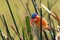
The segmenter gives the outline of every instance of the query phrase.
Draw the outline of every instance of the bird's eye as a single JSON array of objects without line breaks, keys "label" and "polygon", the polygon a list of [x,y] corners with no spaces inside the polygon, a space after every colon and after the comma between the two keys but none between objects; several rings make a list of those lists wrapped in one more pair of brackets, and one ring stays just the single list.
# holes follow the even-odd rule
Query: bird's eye
[{"label": "bird's eye", "polygon": [[34,19],[36,18],[35,16]]},{"label": "bird's eye", "polygon": [[33,19],[37,18],[35,17],[31,18]]}]

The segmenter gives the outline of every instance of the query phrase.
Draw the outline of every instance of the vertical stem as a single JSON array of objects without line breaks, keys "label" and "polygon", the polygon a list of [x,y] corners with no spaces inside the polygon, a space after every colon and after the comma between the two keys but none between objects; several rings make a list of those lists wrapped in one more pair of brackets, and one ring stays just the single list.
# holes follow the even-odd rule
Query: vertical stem
[{"label": "vertical stem", "polygon": [[28,15],[28,12],[25,6],[22,1],[23,0],[20,0],[20,1],[26,12]]},{"label": "vertical stem", "polygon": [[40,40],[42,40],[42,9],[40,7],[40,19],[41,17],[40,24]]},{"label": "vertical stem", "polygon": [[41,17],[40,24],[40,40],[42,40],[42,11],[41,4],[41,0],[40,1],[40,19]]},{"label": "vertical stem", "polygon": [[[51,29],[51,23],[50,14],[48,12],[48,18],[50,27]],[[49,4],[49,0],[47,0],[47,4],[49,11],[50,9]],[[53,37],[51,33],[53,32],[50,32],[50,33],[52,40],[53,40]]]},{"label": "vertical stem", "polygon": [[38,14],[37,8],[36,7],[35,0],[32,0],[33,5],[36,13]]},{"label": "vertical stem", "polygon": [[45,30],[43,30],[46,40],[49,40],[47,34]]},{"label": "vertical stem", "polygon": [[56,34],[54,29],[55,29],[54,23],[52,19],[53,28],[52,32],[53,30],[53,40],[57,40],[55,38]]},{"label": "vertical stem", "polygon": [[29,0],[28,0],[26,4],[27,9],[31,17],[31,13],[28,6],[29,6],[28,3],[29,5]]},{"label": "vertical stem", "polygon": [[[48,13],[49,24],[50,24],[50,27],[52,31],[51,34],[52,35],[52,40],[55,40],[55,31],[54,31],[55,28],[54,28],[54,23],[53,23],[53,20],[51,19],[50,14]],[[48,8],[50,11],[51,8],[49,3],[49,0],[47,0],[47,5],[48,5]],[[51,25],[51,23],[53,24]],[[53,27],[53,30],[52,27]],[[52,34],[53,33],[53,35]],[[52,26],[53,25],[53,26]]]},{"label": "vertical stem", "polygon": [[41,2],[43,1],[40,0],[40,8],[41,6]]},{"label": "vertical stem", "polygon": [[2,38],[2,40],[5,40],[5,36],[3,36],[1,31],[0,29],[0,34]]},{"label": "vertical stem", "polygon": [[9,31],[6,21],[4,15],[2,15],[4,22],[5,28],[6,26],[7,35],[9,40],[12,40],[12,38]]},{"label": "vertical stem", "polygon": [[13,12],[12,11],[9,3],[8,0],[6,0],[7,4],[11,14],[14,24],[18,34],[20,40],[20,34],[16,23],[15,19],[13,15]]}]

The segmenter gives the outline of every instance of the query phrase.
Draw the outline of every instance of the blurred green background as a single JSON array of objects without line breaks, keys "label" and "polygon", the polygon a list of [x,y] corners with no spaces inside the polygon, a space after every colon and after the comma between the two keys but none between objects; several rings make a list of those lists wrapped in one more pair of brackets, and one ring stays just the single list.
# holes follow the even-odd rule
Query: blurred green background
[{"label": "blurred green background", "polygon": [[[22,22],[25,27],[26,25],[25,20],[25,16],[30,15],[26,13],[26,11],[23,6],[21,2],[22,1],[24,5],[26,9],[26,4],[28,1],[29,5],[30,6],[28,6],[31,13],[31,14],[35,12],[34,8],[32,4],[31,0],[21,0],[21,1],[19,0],[8,0],[10,5],[15,19],[18,26],[19,31],[22,37],[21,25],[20,27],[20,20],[19,22],[18,17],[19,16]],[[4,14],[4,15],[6,19],[6,21],[8,25],[9,30],[11,33],[11,35],[16,39],[14,40],[19,40],[17,36],[11,28],[10,25],[11,24],[14,26],[11,16],[8,6],[6,2],[6,0],[0,0],[0,15]],[[51,11],[54,11],[59,17],[60,15],[60,0],[59,0],[51,7]],[[0,28],[2,32],[6,35],[6,31],[5,30],[7,29],[5,29],[3,24],[1,20],[0,21]],[[47,8],[47,0],[42,0],[42,2]],[[56,1],[54,0],[49,0],[50,5],[54,3]],[[53,18],[55,27],[58,25],[56,20]],[[42,8],[43,14],[47,11],[46,10]],[[47,19],[48,19],[47,16],[48,13],[45,13],[47,14],[43,16]],[[39,3],[39,0],[36,1],[39,6],[40,1]],[[0,37],[0,39],[1,39],[1,38]],[[18,15],[18,16],[17,16],[17,15]]]}]

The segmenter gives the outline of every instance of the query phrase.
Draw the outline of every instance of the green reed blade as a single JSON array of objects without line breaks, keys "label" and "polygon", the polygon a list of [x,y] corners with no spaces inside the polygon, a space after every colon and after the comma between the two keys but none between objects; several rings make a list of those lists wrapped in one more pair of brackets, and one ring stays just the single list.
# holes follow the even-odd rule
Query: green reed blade
[{"label": "green reed blade", "polygon": [[38,14],[37,8],[36,7],[35,0],[32,0],[32,3],[34,7],[36,13]]},{"label": "green reed blade", "polygon": [[11,35],[10,34],[6,21],[4,15],[2,15],[2,16],[4,23],[6,29],[7,35],[9,39],[9,40],[13,40]]},{"label": "green reed blade", "polygon": [[53,28],[52,32],[53,30],[53,40],[57,40],[55,39],[56,33],[54,29],[55,29],[55,28],[53,20],[52,19]]},{"label": "green reed blade", "polygon": [[27,35],[29,34],[27,34],[25,29],[22,27],[22,30],[23,40],[28,40],[28,36]]},{"label": "green reed blade", "polygon": [[[1,20],[3,24],[4,26],[5,24],[5,22],[1,14],[0,16]],[[14,39],[11,35],[11,39],[14,40]],[[8,29],[7,33],[9,31]],[[8,36],[9,36],[9,35],[8,34]]]},{"label": "green reed blade", "polygon": [[29,40],[33,40],[33,37],[31,33],[31,28],[29,18],[30,20],[29,16],[26,16],[26,23],[28,35],[30,35]]},{"label": "green reed blade", "polygon": [[24,4],[23,4],[22,0],[20,0],[20,1],[26,12],[28,14],[27,10]]},{"label": "green reed blade", "polygon": [[40,40],[40,29],[39,31],[37,27],[36,29],[36,33],[38,40]]},{"label": "green reed blade", "polygon": [[4,24],[4,22],[1,14],[0,17],[0,18],[3,24]]},{"label": "green reed blade", "polygon": [[33,40],[33,35],[31,33],[30,36],[29,40]]},{"label": "green reed blade", "polygon": [[19,35],[20,35],[16,22],[14,17],[13,14],[12,10],[8,1],[9,0],[6,0],[9,10],[11,14],[11,16],[13,20],[14,24],[18,34],[19,38],[20,40],[20,36]]},{"label": "green reed blade", "polygon": [[27,30],[28,34],[31,33],[31,29],[30,25],[29,16],[26,16],[26,20]]},{"label": "green reed blade", "polygon": [[1,31],[0,29],[0,34],[2,38],[2,40],[5,40],[5,36],[3,36]]},{"label": "green reed blade", "polygon": [[[49,13],[48,13],[48,19],[49,19],[50,28],[52,28],[53,27],[53,30],[51,30],[52,32],[51,32],[52,40],[55,40],[55,32],[54,29],[56,29],[53,27],[54,26],[54,23],[52,23],[52,20]],[[50,7],[49,0],[47,0],[48,9],[50,10],[52,8]],[[51,25],[51,23],[53,24]],[[53,35],[52,34],[53,33]],[[53,25],[53,26],[52,25]],[[54,36],[54,37],[53,37]]]},{"label": "green reed blade", "polygon": [[17,15],[20,23],[20,26],[22,26],[22,31],[23,39],[26,40],[24,39],[28,40],[28,36],[27,35],[26,30],[24,30],[24,26],[25,27],[20,18],[19,15]]},{"label": "green reed blade", "polygon": [[47,34],[45,30],[43,31],[45,36],[46,40],[49,40]]},{"label": "green reed blade", "polygon": [[23,40],[25,40],[24,29],[25,28],[22,28]]},{"label": "green reed blade", "polygon": [[40,8],[40,18],[41,16],[40,25],[40,40],[42,40],[42,8]]},{"label": "green reed blade", "polygon": [[[48,18],[50,27],[51,29],[51,21],[50,14],[48,12]],[[49,0],[47,0],[47,4],[49,11],[51,9],[49,4]],[[52,32],[50,32],[50,33],[52,40],[53,40]]]},{"label": "green reed blade", "polygon": [[26,4],[26,7],[31,17],[31,13],[28,6],[29,6],[29,0],[28,0]]}]

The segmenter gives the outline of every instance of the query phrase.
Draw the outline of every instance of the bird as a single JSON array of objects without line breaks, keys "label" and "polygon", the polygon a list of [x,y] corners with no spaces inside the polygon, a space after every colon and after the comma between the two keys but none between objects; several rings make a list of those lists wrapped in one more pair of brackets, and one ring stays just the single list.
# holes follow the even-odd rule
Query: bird
[{"label": "bird", "polygon": [[[31,23],[35,23],[38,28],[40,28],[41,17],[36,13],[33,13],[31,16],[30,23],[31,27],[33,24]],[[48,23],[46,19],[43,17],[42,18],[42,29],[45,30],[51,30],[51,28],[50,28]]]}]

